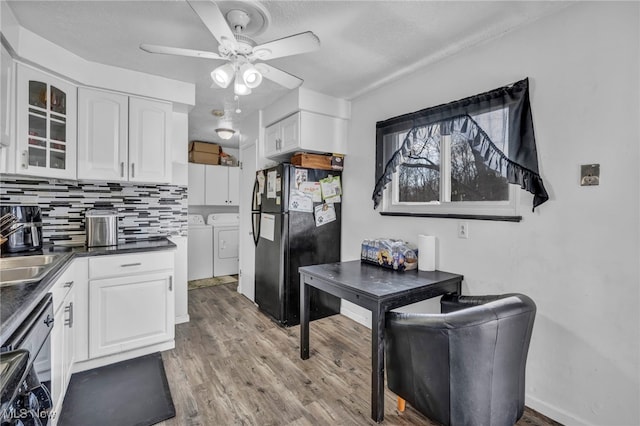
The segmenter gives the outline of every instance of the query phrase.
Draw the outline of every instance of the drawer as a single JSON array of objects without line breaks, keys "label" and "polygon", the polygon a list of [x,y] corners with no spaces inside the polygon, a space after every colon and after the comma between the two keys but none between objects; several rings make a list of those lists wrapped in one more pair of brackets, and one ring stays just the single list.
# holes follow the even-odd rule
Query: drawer
[{"label": "drawer", "polygon": [[89,259],[89,280],[100,278],[121,276],[159,271],[174,268],[174,251],[162,251],[160,252],[153,252],[116,255],[100,256]]},{"label": "drawer", "polygon": [[67,294],[76,283],[75,282],[76,279],[74,266],[75,262],[71,262],[66,268],[65,270],[52,287],[50,291],[52,295],[53,299],[53,308],[55,314],[62,304]]}]

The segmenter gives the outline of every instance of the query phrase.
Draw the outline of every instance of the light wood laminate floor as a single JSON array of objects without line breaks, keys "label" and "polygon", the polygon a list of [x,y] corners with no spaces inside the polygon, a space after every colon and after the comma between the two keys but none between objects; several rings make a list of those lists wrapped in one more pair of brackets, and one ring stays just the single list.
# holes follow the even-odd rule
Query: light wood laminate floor
[{"label": "light wood laminate floor", "polygon": [[[281,328],[260,312],[254,304],[236,291],[237,284],[225,284],[189,291],[189,308],[190,322],[176,326],[176,348],[162,354],[176,412],[176,417],[161,423],[162,426],[223,425],[375,425],[370,415],[370,330],[346,317],[338,315],[312,322],[310,329],[311,358],[303,362],[299,355],[299,327]],[[406,412],[400,413],[396,410],[396,396],[386,389],[384,425],[432,425],[430,421],[407,404]],[[556,424],[528,410],[517,425],[551,425]]]}]

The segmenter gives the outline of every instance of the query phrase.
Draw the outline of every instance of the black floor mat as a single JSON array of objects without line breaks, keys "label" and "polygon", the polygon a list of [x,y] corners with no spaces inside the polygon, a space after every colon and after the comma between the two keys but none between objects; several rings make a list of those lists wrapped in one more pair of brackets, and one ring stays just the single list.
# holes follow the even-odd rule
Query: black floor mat
[{"label": "black floor mat", "polygon": [[74,374],[72,376],[63,404],[62,412],[58,424],[64,426],[108,425],[131,426],[148,426],[175,416],[175,411],[160,352],[141,357]]}]

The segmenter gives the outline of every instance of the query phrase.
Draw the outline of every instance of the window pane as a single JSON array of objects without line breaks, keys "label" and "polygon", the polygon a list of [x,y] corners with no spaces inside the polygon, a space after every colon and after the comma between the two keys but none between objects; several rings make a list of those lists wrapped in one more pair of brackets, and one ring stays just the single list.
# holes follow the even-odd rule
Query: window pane
[{"label": "window pane", "polygon": [[66,142],[66,123],[59,123],[52,120],[50,122],[50,138],[54,140],[59,141]]},{"label": "window pane", "polygon": [[29,138],[28,140],[28,144],[46,148],[46,141],[33,138]]},{"label": "window pane", "polygon": [[45,83],[36,81],[29,80],[29,105],[31,105],[47,109],[47,87]]},{"label": "window pane", "polygon": [[439,140],[431,139],[417,138],[411,148],[410,159],[398,168],[398,202],[428,202],[439,201],[440,197],[440,183],[441,179],[440,174],[440,147]]},{"label": "window pane", "polygon": [[505,178],[487,167],[484,163],[482,157],[476,152],[472,150],[468,142],[454,139],[451,144],[451,201],[509,201],[508,184]]},{"label": "window pane", "polygon": [[29,114],[29,136],[35,136],[43,138],[47,138],[46,127],[46,120],[45,118]]},{"label": "window pane", "polygon": [[497,148],[506,153],[508,152],[508,108],[501,109],[490,111],[485,113],[472,115],[474,120],[490,138]]},{"label": "window pane", "polygon": [[58,88],[51,86],[51,111],[61,114],[66,114],[66,94]]},{"label": "window pane", "polygon": [[40,149],[30,146],[28,149],[28,164],[31,166],[42,167],[46,167],[46,150]]},{"label": "window pane", "polygon": [[51,151],[50,154],[50,166],[51,168],[60,169],[65,169],[65,153],[63,153]]}]

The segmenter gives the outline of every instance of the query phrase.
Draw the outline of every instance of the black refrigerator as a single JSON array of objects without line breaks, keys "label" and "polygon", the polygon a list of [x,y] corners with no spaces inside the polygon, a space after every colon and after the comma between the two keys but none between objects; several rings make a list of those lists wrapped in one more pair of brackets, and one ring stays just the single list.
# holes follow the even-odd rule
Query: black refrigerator
[{"label": "black refrigerator", "polygon": [[[341,227],[341,172],[337,171],[304,168],[285,163],[257,172],[253,190],[252,211],[253,234],[256,247],[255,259],[255,301],[261,310],[282,326],[288,327],[300,324],[299,278],[298,267],[340,261]],[[340,299],[312,287],[310,319],[314,321],[340,312]]]}]

